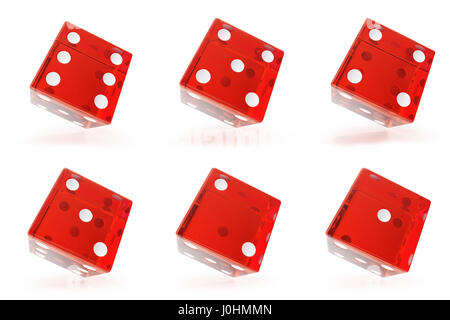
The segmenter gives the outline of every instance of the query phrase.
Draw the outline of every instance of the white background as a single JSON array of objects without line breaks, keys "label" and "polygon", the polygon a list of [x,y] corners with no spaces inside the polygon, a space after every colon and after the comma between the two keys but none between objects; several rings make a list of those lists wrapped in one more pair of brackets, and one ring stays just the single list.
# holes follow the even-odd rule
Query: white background
[{"label": "white background", "polygon": [[[450,45],[448,38],[448,8],[445,1],[294,1],[61,1],[5,1],[0,10],[1,60],[0,191],[1,207],[0,250],[0,298],[101,298],[194,299],[217,298],[231,299],[324,298],[450,298],[448,268],[450,262],[448,229],[450,225],[449,180],[449,93]],[[63,167],[67,167],[133,200],[134,203],[112,273],[80,281],[68,271],[30,254],[28,250],[27,231]],[[233,279],[179,254],[176,249],[175,232],[211,167],[218,168],[280,199],[282,205],[260,273]],[[284,50],[285,55],[264,123],[236,130],[180,103],[178,83],[215,16]],[[432,203],[410,273],[383,279],[329,254],[326,249],[325,232],[361,167],[366,167],[430,199]],[[367,16],[435,50],[436,55],[415,123],[389,130],[331,103],[330,82]],[[133,58],[112,125],[95,129],[85,130],[29,104],[29,86],[65,19],[133,53]]]}]

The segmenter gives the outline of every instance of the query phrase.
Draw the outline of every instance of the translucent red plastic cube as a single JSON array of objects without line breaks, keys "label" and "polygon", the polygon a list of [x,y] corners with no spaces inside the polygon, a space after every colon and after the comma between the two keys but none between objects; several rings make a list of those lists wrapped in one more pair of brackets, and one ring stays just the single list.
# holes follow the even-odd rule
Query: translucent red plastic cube
[{"label": "translucent red plastic cube", "polygon": [[332,101],[356,113],[372,120],[386,127],[392,127],[410,123],[414,121],[433,60],[435,52],[424,46],[372,20],[367,19],[337,73],[332,83]]},{"label": "translucent red plastic cube", "polygon": [[210,28],[193,59],[180,82],[182,102],[194,108],[218,119],[232,126],[239,127],[262,122],[264,118],[281,63],[285,52],[252,36],[247,33],[220,20],[216,19]]},{"label": "translucent red plastic cube", "polygon": [[410,268],[419,239],[426,219],[431,202],[423,197],[398,185],[377,174],[366,169],[362,169],[326,233],[329,251],[337,256],[383,277],[408,272]]},{"label": "translucent red plastic cube", "polygon": [[179,251],[185,255],[220,271],[229,276],[238,276],[259,271],[268,244],[281,202],[274,198],[223,172],[216,169],[212,169],[185,217],[177,231]]},{"label": "translucent red plastic cube", "polygon": [[65,22],[39,70],[30,86],[32,103],[80,126],[88,128],[111,124],[132,56],[132,54],[68,22]]},{"label": "translucent red plastic cube", "polygon": [[30,251],[36,255],[63,267],[81,276],[86,277],[106,273],[111,271],[130,211],[132,205],[132,201],[85,178],[65,168],[60,175],[28,232]]}]

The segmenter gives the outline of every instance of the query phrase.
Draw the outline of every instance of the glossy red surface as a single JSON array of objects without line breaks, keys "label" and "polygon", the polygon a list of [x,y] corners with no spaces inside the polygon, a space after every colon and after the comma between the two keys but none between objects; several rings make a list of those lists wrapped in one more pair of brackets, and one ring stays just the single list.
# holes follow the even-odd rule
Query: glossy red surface
[{"label": "glossy red surface", "polygon": [[[368,18],[365,22],[332,83],[332,97],[334,102],[387,127],[395,126],[410,123],[414,121],[433,60],[435,52],[424,46]],[[360,73],[354,79],[355,71]]]},{"label": "glossy red surface", "polygon": [[67,169],[64,168],[32,225],[29,232],[31,251],[36,254],[83,276],[88,276],[111,271],[132,204],[131,201]]},{"label": "glossy red surface", "polygon": [[178,241],[180,251],[190,257],[200,261],[231,276],[235,276],[259,271],[262,261],[277,215],[280,205],[280,201],[217,169],[212,169],[185,217],[177,231]]},{"label": "glossy red surface", "polygon": [[413,258],[431,202],[424,198],[366,169],[362,169],[327,231],[327,235],[330,239],[329,248],[331,252],[360,266],[383,276],[391,275],[409,271]]},{"label": "glossy red surface", "polygon": [[[32,102],[48,110],[81,126],[88,128],[111,123],[124,82],[132,56],[130,53],[84,30],[66,22],[63,26],[51,48],[31,85]],[[106,99],[104,105],[97,103],[95,98],[101,94]],[[59,75],[59,79],[52,77],[55,73]]]},{"label": "glossy red surface", "polygon": [[[237,127],[251,124],[263,121],[282,60],[284,53],[280,50],[217,18],[213,23],[184,75],[180,83],[183,102],[220,120]],[[250,102],[251,106],[247,103],[246,97],[250,92],[258,96],[254,104]],[[199,76],[205,69],[211,78],[199,81]],[[232,68],[233,60],[241,60],[234,63]]]}]

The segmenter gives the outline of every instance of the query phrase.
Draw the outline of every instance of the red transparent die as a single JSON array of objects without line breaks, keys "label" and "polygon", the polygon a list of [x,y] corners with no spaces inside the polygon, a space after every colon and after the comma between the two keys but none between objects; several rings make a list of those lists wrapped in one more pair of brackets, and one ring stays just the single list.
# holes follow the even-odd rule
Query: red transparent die
[{"label": "red transparent die", "polygon": [[414,121],[433,60],[435,52],[386,27],[368,18],[364,24],[334,79],[332,83],[332,101],[344,107],[376,122],[386,127],[392,127],[410,123]]},{"label": "red transparent die", "polygon": [[66,22],[63,26],[34,79],[30,87],[32,103],[80,126],[88,128],[110,124],[112,120],[132,56],[132,54],[84,30]]},{"label": "red transparent die", "polygon": [[70,270],[78,275],[86,277],[108,272],[112,269],[115,258],[132,205],[131,201],[65,168],[56,182],[28,232],[30,248],[32,253]]},{"label": "red transparent die", "polygon": [[381,276],[389,276],[409,271],[420,236],[431,202],[420,196],[366,169],[362,169],[326,233],[329,251],[335,255]]},{"label": "red transparent die", "polygon": [[284,52],[220,20],[216,19],[213,23],[180,82],[182,102],[230,125],[237,127],[258,123],[263,121],[282,60]]},{"label": "red transparent die", "polygon": [[281,203],[280,201],[216,169],[212,169],[185,217],[177,231],[179,251],[189,257],[199,261],[230,276],[238,276],[259,271]]}]

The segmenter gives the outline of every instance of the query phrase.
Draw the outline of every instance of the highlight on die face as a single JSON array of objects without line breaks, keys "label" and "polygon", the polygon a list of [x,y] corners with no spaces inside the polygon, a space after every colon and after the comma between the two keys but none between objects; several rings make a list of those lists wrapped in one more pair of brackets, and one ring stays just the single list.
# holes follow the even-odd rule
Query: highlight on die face
[{"label": "highlight on die face", "polygon": [[87,277],[109,272],[111,271],[127,221],[132,205],[132,201],[99,185],[68,169],[64,169],[49,194],[28,232],[30,251],[34,254],[67,269],[80,276]]},{"label": "highlight on die face", "polygon": [[329,251],[336,256],[352,263],[382,277],[390,276],[406,272],[410,269],[431,202],[427,199],[367,169],[362,169],[326,232]]},{"label": "highlight on die face", "polygon": [[112,120],[127,73],[132,58],[132,54],[78,27],[68,22],[65,22],[42,64],[31,85],[31,102],[41,108],[84,128],[91,128],[110,124]]},{"label": "highlight on die face", "polygon": [[215,19],[187,69],[180,83],[182,102],[227,124],[236,127],[240,127],[262,122],[264,118],[283,57],[283,51],[219,19]]},{"label": "highlight on die face", "polygon": [[179,227],[177,231],[177,238],[178,248],[181,253],[190,258],[196,260],[229,276],[235,277],[252,273],[259,272],[281,203],[280,201],[217,169],[212,169]]},{"label": "highlight on die face", "polygon": [[385,127],[392,127],[412,123],[415,119],[435,53],[434,51],[368,18],[363,25],[341,66],[332,82],[332,102],[342,106]]}]

